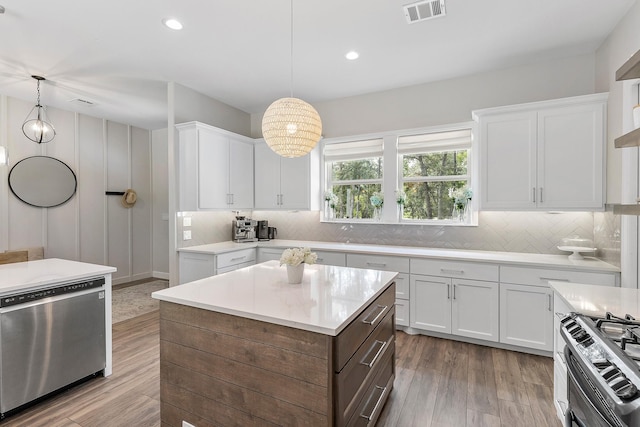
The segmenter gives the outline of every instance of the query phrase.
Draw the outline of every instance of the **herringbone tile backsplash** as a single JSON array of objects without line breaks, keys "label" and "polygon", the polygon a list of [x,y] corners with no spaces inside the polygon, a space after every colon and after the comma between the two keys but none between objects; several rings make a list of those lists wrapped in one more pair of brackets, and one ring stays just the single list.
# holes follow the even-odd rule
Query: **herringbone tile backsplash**
[{"label": "herringbone tile backsplash", "polygon": [[[479,212],[479,226],[467,227],[422,225],[320,223],[320,211],[285,212],[257,211],[248,214],[255,219],[265,219],[278,230],[278,238],[282,239],[380,244],[423,247],[554,254],[568,254],[557,249],[563,238],[575,236],[592,239],[598,249],[596,256],[614,265],[620,266],[620,217],[607,212],[569,212],[557,213],[535,212]],[[232,212],[193,212],[184,214],[192,216],[192,240],[178,242],[181,247],[231,240],[231,221],[235,218]],[[178,236],[182,236],[182,221],[178,221]]]}]

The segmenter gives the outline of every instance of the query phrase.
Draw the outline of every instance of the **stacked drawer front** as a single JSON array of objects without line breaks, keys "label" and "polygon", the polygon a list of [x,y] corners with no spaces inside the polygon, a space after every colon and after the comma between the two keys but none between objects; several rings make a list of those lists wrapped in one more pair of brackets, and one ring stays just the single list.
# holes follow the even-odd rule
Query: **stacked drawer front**
[{"label": "stacked drawer front", "polygon": [[390,392],[394,377],[395,331],[394,317],[395,283],[365,309],[361,315],[336,337],[334,357],[335,384],[336,426],[354,425],[374,425],[385,401]]}]

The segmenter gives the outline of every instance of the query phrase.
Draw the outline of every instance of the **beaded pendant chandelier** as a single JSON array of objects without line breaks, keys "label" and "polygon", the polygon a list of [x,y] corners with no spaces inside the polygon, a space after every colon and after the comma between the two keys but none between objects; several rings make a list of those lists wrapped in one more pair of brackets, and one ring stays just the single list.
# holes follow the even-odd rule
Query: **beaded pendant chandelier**
[{"label": "beaded pendant chandelier", "polygon": [[291,158],[304,156],[310,152],[321,138],[322,124],[318,112],[308,103],[293,96],[293,0],[291,1],[291,97],[276,100],[265,111],[262,122],[262,134],[268,146],[275,152],[281,156]]}]

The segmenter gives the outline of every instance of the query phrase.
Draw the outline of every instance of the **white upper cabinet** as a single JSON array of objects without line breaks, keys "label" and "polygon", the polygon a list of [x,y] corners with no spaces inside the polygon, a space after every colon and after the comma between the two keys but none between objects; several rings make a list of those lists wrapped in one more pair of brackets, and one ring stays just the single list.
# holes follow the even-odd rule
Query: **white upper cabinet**
[{"label": "white upper cabinet", "polygon": [[604,166],[606,102],[608,94],[597,94],[557,100],[488,109],[474,112],[474,120],[478,121],[480,157],[480,208],[484,210],[596,210],[604,208]]},{"label": "white upper cabinet", "polygon": [[312,165],[315,153],[313,152],[308,155],[297,158],[285,158],[278,155],[269,148],[262,140],[255,145],[255,209],[294,209],[307,210],[311,208]]},{"label": "white upper cabinet", "polygon": [[215,209],[253,209],[253,144],[251,139],[201,123],[190,122],[176,125],[179,132],[178,152],[179,198],[179,211],[191,211]]}]

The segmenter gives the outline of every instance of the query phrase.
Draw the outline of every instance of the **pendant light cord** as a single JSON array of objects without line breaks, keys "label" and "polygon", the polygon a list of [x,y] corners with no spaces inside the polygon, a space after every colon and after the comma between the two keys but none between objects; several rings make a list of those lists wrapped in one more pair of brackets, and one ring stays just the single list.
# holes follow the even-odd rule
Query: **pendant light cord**
[{"label": "pendant light cord", "polygon": [[40,103],[40,80],[37,80],[37,106],[41,106]]},{"label": "pendant light cord", "polygon": [[293,0],[290,0],[290,37],[291,41],[290,50],[290,95],[293,99],[293,65],[294,43],[294,19]]}]

